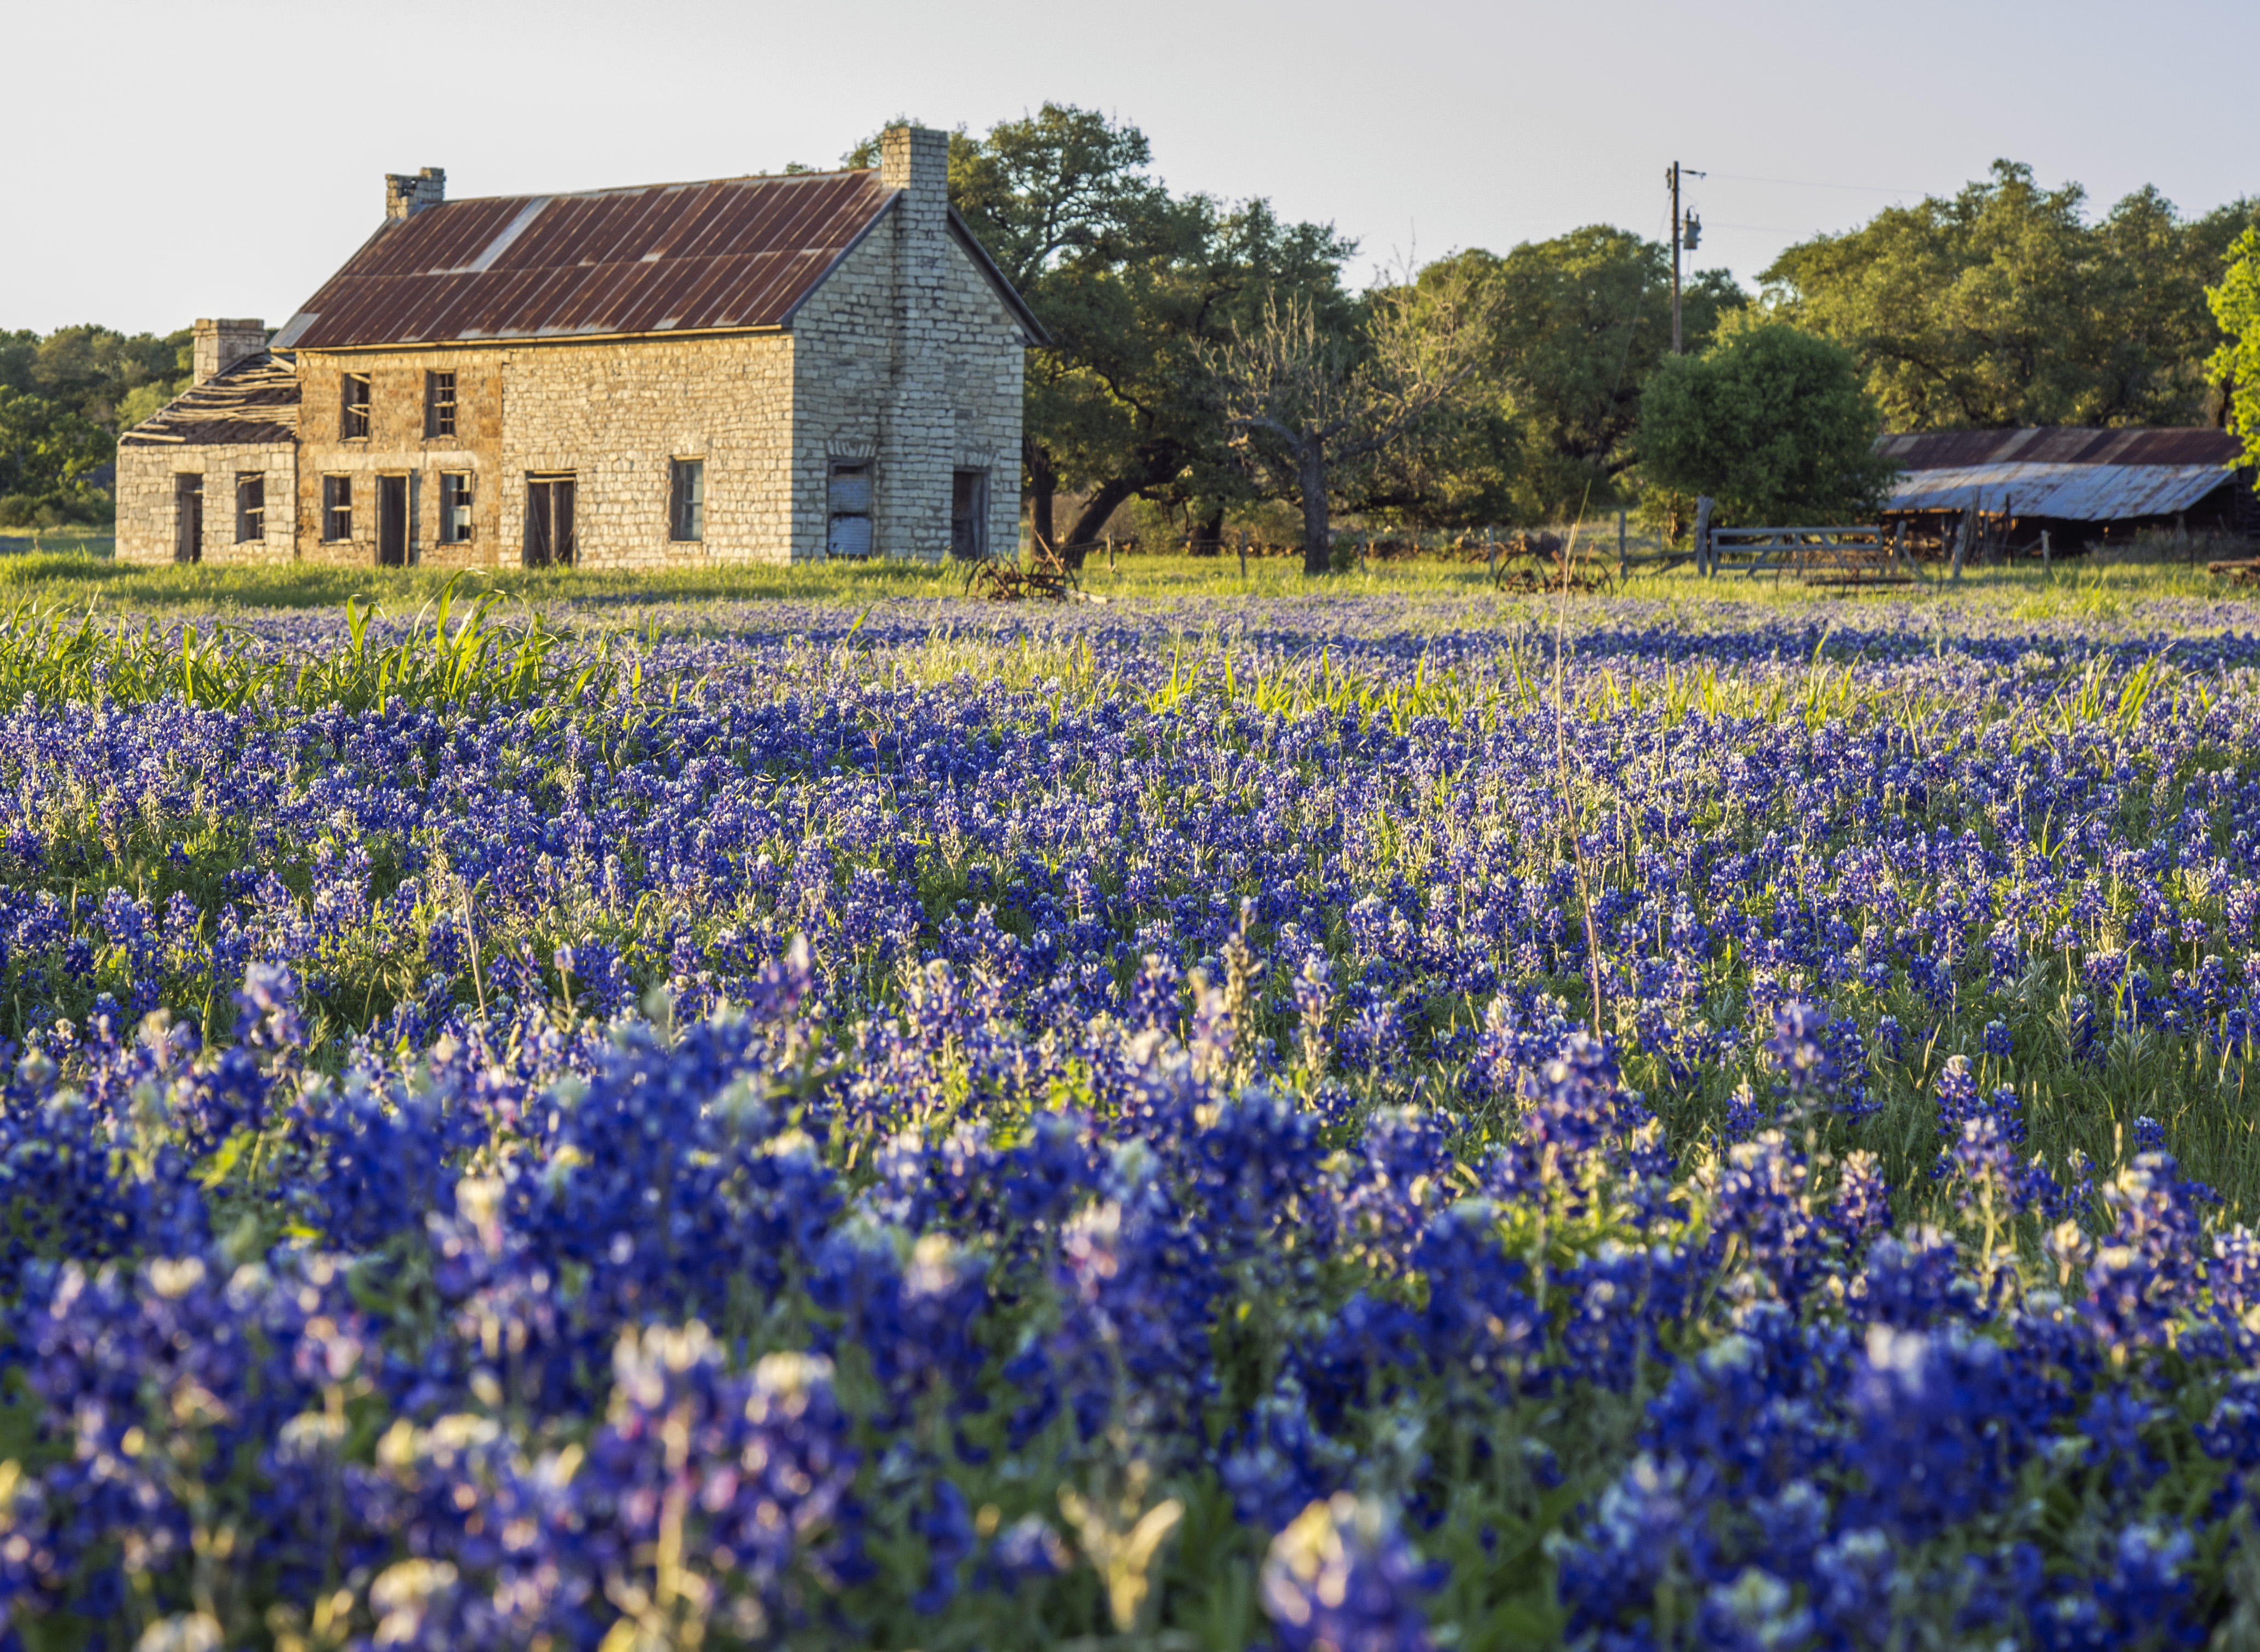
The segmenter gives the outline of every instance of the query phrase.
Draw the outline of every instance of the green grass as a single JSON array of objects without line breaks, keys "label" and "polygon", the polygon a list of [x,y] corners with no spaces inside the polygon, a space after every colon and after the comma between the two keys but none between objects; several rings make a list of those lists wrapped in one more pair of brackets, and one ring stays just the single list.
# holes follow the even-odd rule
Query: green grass
[{"label": "green grass", "polygon": [[[1791,580],[1731,574],[1706,581],[1689,569],[1631,577],[1613,594],[1696,609],[1722,601],[1797,611],[1842,613],[1902,606],[1985,609],[2020,621],[2115,623],[2135,604],[2159,600],[2247,600],[2249,590],[2169,557],[2122,558],[2069,561],[2048,573],[2031,566],[1972,570],[1956,585],[1928,570],[1917,584],[1865,590],[1802,586]],[[434,598],[454,575],[451,570],[348,569],[305,562],[246,567],[135,565],[72,547],[0,557],[0,601],[184,613],[340,608],[349,599],[409,612]],[[953,567],[878,561],[776,567],[734,566],[633,572],[479,569],[464,575],[463,587],[546,606],[605,608],[775,599],[856,604],[885,599],[953,598],[962,595],[962,576]],[[1122,556],[1112,570],[1096,555],[1082,575],[1084,592],[1113,602],[1191,600],[1228,606],[1238,599],[1384,595],[1465,602],[1470,621],[1492,610],[1520,618],[1555,600],[1494,593],[1480,564],[1430,561],[1372,563],[1365,570],[1307,579],[1290,557],[1252,558],[1243,578],[1236,557]],[[1590,605],[1591,597],[1572,596],[1572,607]]]}]

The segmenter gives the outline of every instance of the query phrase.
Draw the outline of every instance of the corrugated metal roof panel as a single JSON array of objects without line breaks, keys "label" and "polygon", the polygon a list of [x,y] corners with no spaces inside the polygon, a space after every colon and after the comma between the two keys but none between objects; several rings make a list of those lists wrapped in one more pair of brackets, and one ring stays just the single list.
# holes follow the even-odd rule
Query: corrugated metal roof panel
[{"label": "corrugated metal roof panel", "polygon": [[2011,462],[2083,465],[2234,465],[2239,461],[2242,443],[2233,434],[2211,428],[2158,428],[2026,427],[2015,429],[1923,432],[1885,435],[1877,448],[1911,471],[1932,471]]},{"label": "corrugated metal roof panel", "polygon": [[2170,515],[2186,509],[2234,479],[2233,469],[2221,463],[2161,463],[2013,462],[1914,470],[1904,473],[1894,485],[1888,511],[1903,511],[1978,509],[1992,514],[2009,511],[2020,517],[2099,521]]},{"label": "corrugated metal roof panel", "polygon": [[872,171],[743,178],[547,197],[497,197],[442,203],[383,229],[302,307],[276,341],[307,349],[782,325],[800,300],[895,198]]}]

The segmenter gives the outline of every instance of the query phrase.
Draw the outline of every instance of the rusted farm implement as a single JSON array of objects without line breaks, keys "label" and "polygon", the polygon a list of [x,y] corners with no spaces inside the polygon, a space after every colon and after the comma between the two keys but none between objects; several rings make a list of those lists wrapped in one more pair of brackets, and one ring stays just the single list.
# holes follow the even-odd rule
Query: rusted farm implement
[{"label": "rusted farm implement", "polygon": [[1080,581],[1074,569],[1057,553],[1040,541],[1024,566],[1018,559],[982,558],[972,561],[967,569],[964,589],[966,597],[998,602],[1034,601],[1064,603],[1080,590]]},{"label": "rusted farm implement", "polygon": [[1589,547],[1581,548],[1559,534],[1522,532],[1498,544],[1491,563],[1491,580],[1497,590],[1519,593],[1555,592],[1594,593],[1607,590],[1615,575],[1609,561]]}]

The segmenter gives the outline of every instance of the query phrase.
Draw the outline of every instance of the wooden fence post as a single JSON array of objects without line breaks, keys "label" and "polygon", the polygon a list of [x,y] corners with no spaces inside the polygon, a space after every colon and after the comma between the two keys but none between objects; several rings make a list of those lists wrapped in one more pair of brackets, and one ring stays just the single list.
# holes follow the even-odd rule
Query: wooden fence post
[{"label": "wooden fence post", "polygon": [[2052,579],[2050,534],[2049,530],[2042,529],[2041,536],[2041,547],[2043,563],[2044,577]]},{"label": "wooden fence post", "polygon": [[1698,576],[1716,576],[1716,563],[1710,544],[1710,520],[1713,501],[1707,496],[1699,496],[1694,532]]},{"label": "wooden fence post", "polygon": [[1628,577],[1628,550],[1627,511],[1621,508],[1619,512],[1619,542],[1620,558],[1619,578],[1620,583]]},{"label": "wooden fence post", "polygon": [[1485,529],[1485,541],[1487,578],[1496,580],[1496,554],[1495,529],[1488,525]]},{"label": "wooden fence post", "polygon": [[1912,561],[1906,547],[1906,523],[1903,518],[1895,524],[1893,545],[1893,569],[1895,572],[1905,571],[1912,573]]},{"label": "wooden fence post", "polygon": [[1248,531],[1244,527],[1239,533],[1238,547],[1240,575],[1244,583],[1247,577]]},{"label": "wooden fence post", "polygon": [[1976,525],[1977,512],[1974,507],[1962,511],[1956,526],[1950,573],[1952,582],[1958,583],[1963,579],[1964,567]]}]

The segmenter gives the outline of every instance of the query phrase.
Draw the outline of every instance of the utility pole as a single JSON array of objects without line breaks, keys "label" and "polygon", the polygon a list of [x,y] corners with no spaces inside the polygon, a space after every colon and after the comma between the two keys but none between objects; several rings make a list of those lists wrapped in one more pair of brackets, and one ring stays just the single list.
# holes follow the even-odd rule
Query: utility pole
[{"label": "utility pole", "polygon": [[1681,313],[1680,178],[1680,165],[1676,160],[1669,168],[1668,181],[1670,195],[1671,252],[1671,350],[1675,356],[1683,354]]},{"label": "utility pole", "polygon": [[[1681,314],[1682,249],[1692,252],[1699,245],[1700,218],[1693,213],[1681,214],[1682,166],[1676,160],[1668,169],[1667,180],[1670,196],[1671,244],[1671,347],[1674,356],[1683,354]],[[1689,169],[1685,175],[1702,178],[1706,174]]]}]

